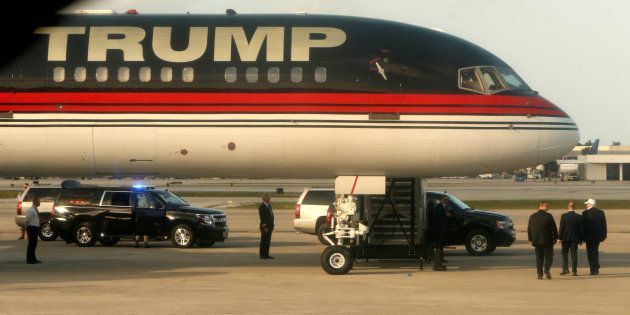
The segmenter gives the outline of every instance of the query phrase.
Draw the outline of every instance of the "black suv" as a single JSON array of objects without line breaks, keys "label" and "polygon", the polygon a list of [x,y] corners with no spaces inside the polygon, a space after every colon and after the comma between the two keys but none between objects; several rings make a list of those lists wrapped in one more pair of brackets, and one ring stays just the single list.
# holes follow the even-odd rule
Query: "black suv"
[{"label": "black suv", "polygon": [[133,236],[135,222],[141,222],[143,226],[149,226],[150,236],[157,239],[170,239],[175,247],[190,247],[196,244],[207,248],[218,241],[223,242],[228,236],[227,216],[220,210],[193,207],[174,194],[165,190],[142,187],[117,187],[81,186],[81,187],[62,189],[54,203],[51,221],[51,228],[68,241],[73,241],[79,246],[86,247],[93,246],[97,241],[106,246],[113,246],[122,238],[129,238]]},{"label": "black suv", "polygon": [[448,221],[447,240],[447,245],[460,245],[464,244],[469,254],[479,256],[489,254],[495,250],[497,246],[511,246],[516,240],[513,222],[510,216],[494,212],[473,209],[454,196],[447,193],[435,192],[427,192],[426,196],[427,202],[427,209],[433,207],[439,203],[443,196],[448,196],[449,202],[451,206],[451,216]]}]

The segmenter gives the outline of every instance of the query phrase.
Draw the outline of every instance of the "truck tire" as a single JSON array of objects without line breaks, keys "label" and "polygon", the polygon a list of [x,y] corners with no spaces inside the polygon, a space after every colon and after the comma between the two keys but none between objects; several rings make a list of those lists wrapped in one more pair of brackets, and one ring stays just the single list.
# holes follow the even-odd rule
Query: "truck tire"
[{"label": "truck tire", "polygon": [[194,233],[191,227],[187,224],[178,224],[172,229],[171,234],[171,239],[174,246],[180,248],[187,248],[192,246],[195,242]]},{"label": "truck tire", "polygon": [[97,233],[91,223],[86,221],[87,222],[82,222],[77,225],[74,230],[73,235],[74,242],[80,247],[90,247],[94,245],[97,240]]},{"label": "truck tire", "polygon": [[45,220],[45,222],[44,220],[40,226],[39,233],[38,232],[39,238],[43,241],[52,241],[56,240],[58,236],[52,228],[49,219]]},{"label": "truck tire", "polygon": [[336,275],[340,275],[348,273],[352,268],[354,259],[353,258],[350,251],[347,247],[339,245],[325,247],[327,248],[322,252],[321,261],[322,267],[327,274]]},{"label": "truck tire", "polygon": [[[320,242],[321,243],[325,245],[330,245],[324,238],[323,234],[327,233],[331,231],[331,229],[327,227],[325,220],[326,219],[322,220],[320,219],[317,224],[316,231],[316,233]],[[336,241],[335,240],[334,236],[329,236],[334,243]]]},{"label": "truck tire", "polygon": [[495,241],[493,237],[486,230],[482,229],[475,229],[467,234],[465,242],[466,249],[469,254],[473,256],[484,256],[489,254],[496,249]]},{"label": "truck tire", "polygon": [[99,241],[103,246],[113,246],[117,244],[119,242],[120,238],[116,237],[102,237],[104,238],[100,238]]}]

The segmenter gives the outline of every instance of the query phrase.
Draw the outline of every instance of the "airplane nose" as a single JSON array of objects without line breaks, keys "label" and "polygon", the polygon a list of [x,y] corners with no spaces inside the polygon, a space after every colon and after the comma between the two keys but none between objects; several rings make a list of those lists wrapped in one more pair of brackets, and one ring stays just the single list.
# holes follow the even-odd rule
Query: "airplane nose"
[{"label": "airplane nose", "polygon": [[576,146],[580,139],[579,129],[574,121],[567,115],[566,117],[542,117],[543,128],[540,132],[539,137],[539,150],[538,159],[539,164],[543,164],[561,158],[572,150]]}]

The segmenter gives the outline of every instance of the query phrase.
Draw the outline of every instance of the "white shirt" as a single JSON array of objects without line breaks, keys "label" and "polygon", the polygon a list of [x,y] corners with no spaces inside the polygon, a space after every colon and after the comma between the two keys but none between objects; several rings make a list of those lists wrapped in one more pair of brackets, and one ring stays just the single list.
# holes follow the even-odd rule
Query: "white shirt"
[{"label": "white shirt", "polygon": [[34,226],[39,228],[40,224],[39,219],[39,214],[37,208],[33,205],[26,211],[25,216],[25,226]]}]

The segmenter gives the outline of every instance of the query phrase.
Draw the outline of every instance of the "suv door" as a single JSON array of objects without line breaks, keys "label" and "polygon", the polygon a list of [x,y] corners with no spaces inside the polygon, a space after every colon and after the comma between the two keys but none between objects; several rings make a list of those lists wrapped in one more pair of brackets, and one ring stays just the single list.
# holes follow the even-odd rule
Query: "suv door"
[{"label": "suv door", "polygon": [[165,235],[169,231],[166,231],[166,210],[165,206],[148,192],[139,192],[135,194],[134,203],[134,208],[133,210],[136,217],[136,222],[139,226],[140,230],[152,236]]},{"label": "suv door", "polygon": [[107,210],[104,216],[103,223],[101,227],[102,231],[105,235],[111,236],[133,235],[132,209],[131,204],[131,192],[127,191],[104,191],[101,200],[100,206],[103,210]]}]

